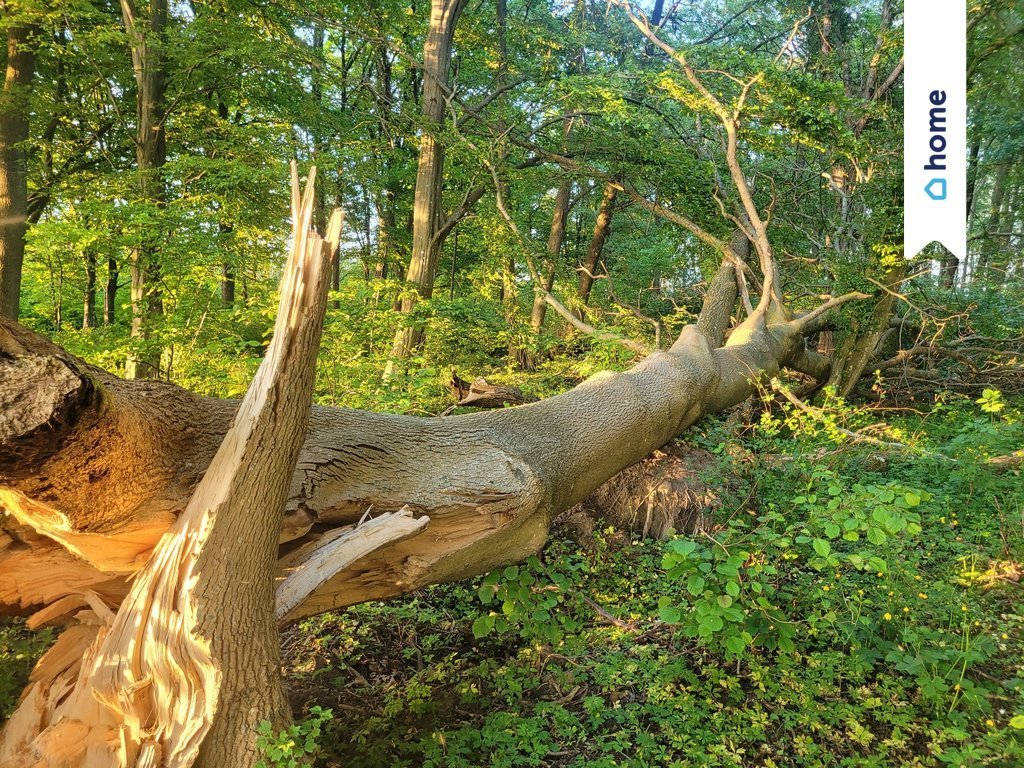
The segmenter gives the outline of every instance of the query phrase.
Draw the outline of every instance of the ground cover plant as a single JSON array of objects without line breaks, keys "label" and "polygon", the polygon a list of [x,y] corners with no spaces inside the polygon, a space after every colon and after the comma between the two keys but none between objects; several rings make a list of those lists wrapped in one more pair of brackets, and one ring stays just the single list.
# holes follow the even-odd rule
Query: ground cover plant
[{"label": "ground cover plant", "polygon": [[[1024,491],[1018,475],[993,469],[985,460],[1014,448],[1024,427],[1020,410],[991,393],[978,399],[956,398],[919,414],[898,414],[885,434],[907,442],[908,450],[893,452],[831,436],[799,412],[767,414],[741,441],[741,455],[725,454],[736,437],[722,424],[711,425],[696,439],[720,453],[722,472],[739,472],[758,489],[753,504],[745,487],[713,530],[659,541],[636,540],[613,528],[598,531],[586,548],[563,538],[521,566],[509,566],[470,584],[433,587],[404,600],[311,619],[286,639],[288,678],[296,702],[331,707],[334,716],[324,731],[325,764],[468,766],[1010,766],[1024,762],[1024,621],[1019,602],[1024,544]],[[859,415],[844,411],[842,423],[857,425]]]}]

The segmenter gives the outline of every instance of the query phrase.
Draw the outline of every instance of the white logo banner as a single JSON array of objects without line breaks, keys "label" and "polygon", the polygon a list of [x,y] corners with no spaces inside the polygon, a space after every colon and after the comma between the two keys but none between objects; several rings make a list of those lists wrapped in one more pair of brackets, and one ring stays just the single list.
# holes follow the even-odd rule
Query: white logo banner
[{"label": "white logo banner", "polygon": [[966,0],[905,0],[904,165],[904,245],[906,258],[913,258],[928,244],[937,241],[963,260],[966,256]]}]

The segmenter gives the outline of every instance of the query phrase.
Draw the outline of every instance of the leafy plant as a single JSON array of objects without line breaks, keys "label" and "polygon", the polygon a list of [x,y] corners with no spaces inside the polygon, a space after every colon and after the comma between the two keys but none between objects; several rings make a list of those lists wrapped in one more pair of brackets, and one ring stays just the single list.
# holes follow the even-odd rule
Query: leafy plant
[{"label": "leafy plant", "polygon": [[257,768],[297,768],[310,765],[313,759],[321,753],[319,742],[324,725],[332,719],[333,713],[331,709],[314,706],[310,708],[308,717],[289,725],[275,734],[272,724],[268,721],[261,721],[257,728],[258,733],[256,744],[261,753],[266,759],[257,763]]}]

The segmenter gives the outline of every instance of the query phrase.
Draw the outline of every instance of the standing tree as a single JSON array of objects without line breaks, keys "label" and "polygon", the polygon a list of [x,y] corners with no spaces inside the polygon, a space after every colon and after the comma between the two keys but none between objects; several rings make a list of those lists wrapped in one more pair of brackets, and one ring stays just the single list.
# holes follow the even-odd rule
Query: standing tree
[{"label": "standing tree", "polygon": [[35,47],[38,28],[19,18],[18,9],[9,7],[11,2],[2,2],[0,8],[3,14],[12,14],[6,24],[6,41],[7,47],[6,70],[0,101],[0,315],[18,319],[26,230],[28,215],[28,176],[25,144],[29,137],[29,112],[28,97],[35,69]]},{"label": "standing tree", "polygon": [[[167,75],[164,48],[168,17],[168,0],[149,0],[146,8],[140,10],[133,0],[121,0],[124,25],[129,39],[137,89],[136,132],[136,160],[140,199],[143,204],[161,209],[167,201],[163,172],[166,156],[165,115],[165,96]],[[126,366],[126,376],[131,379],[159,378],[161,349],[151,338],[153,321],[163,313],[160,285],[159,244],[161,239],[158,227],[147,227],[139,230],[131,255],[132,335],[140,346],[129,355]]]},{"label": "standing tree", "polygon": [[[406,315],[412,312],[419,298],[429,299],[432,295],[439,260],[445,237],[452,229],[442,223],[442,194],[445,150],[440,135],[445,114],[455,28],[466,5],[467,0],[432,0],[429,26],[424,47],[423,66],[422,121],[412,217],[412,249],[407,278],[415,290],[415,295],[407,295],[401,301],[401,312]],[[422,343],[425,333],[421,324],[411,322],[397,330],[391,356],[397,360],[406,360]]]}]

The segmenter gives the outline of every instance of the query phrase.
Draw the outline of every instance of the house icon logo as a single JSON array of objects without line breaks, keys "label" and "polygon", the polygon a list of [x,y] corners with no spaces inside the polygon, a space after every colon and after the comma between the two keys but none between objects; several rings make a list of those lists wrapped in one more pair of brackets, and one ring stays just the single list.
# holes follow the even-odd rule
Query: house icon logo
[{"label": "house icon logo", "polygon": [[947,184],[945,178],[933,178],[925,188],[925,191],[931,199],[936,201],[945,200],[947,196]]}]

